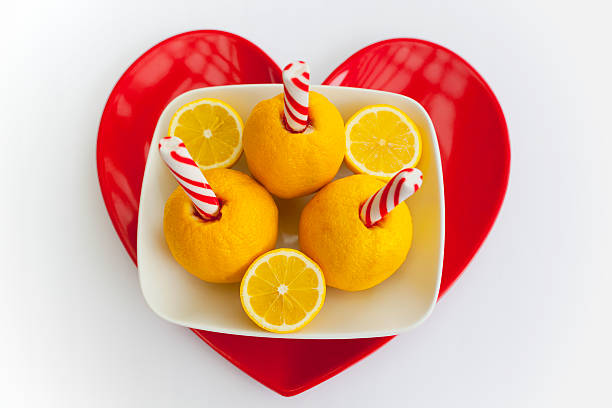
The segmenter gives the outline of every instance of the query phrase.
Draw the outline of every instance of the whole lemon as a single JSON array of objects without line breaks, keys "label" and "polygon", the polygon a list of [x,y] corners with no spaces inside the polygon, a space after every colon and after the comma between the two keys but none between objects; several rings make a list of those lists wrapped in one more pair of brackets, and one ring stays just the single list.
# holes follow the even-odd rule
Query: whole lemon
[{"label": "whole lemon", "polygon": [[394,273],[404,261],[411,246],[412,234],[412,222],[410,212],[406,204],[402,202],[382,220],[370,228],[366,227],[359,217],[360,206],[373,194],[386,184],[382,181],[371,175],[355,175],[334,181],[318,192],[303,210],[299,224],[299,240],[302,251],[320,265],[328,285],[342,290],[353,291],[368,289],[382,282]]},{"label": "whole lemon", "polygon": [[271,195],[260,185],[246,174],[235,170],[219,168],[203,172],[205,176],[221,203],[220,218],[210,221],[203,220],[197,213],[186,193],[179,187],[172,193],[165,205],[163,224],[164,232],[168,246],[176,261],[192,274],[205,281],[218,283],[239,282],[252,261],[262,254],[274,248],[277,239],[278,209]]},{"label": "whole lemon", "polygon": [[316,191],[331,181],[337,172],[344,158],[345,148],[344,126],[342,117],[333,104],[324,96],[315,92],[309,92],[309,126],[303,133],[293,133],[286,129],[283,118],[284,107],[283,94],[259,103],[253,109],[245,125],[243,135],[243,147],[249,169],[255,178],[263,184],[272,194],[285,199],[299,197]]}]

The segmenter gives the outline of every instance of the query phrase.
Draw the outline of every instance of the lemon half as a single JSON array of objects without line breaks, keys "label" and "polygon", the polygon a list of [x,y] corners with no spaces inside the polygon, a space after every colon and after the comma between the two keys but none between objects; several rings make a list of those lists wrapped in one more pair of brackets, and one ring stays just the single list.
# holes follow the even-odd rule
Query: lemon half
[{"label": "lemon half", "polygon": [[240,290],[242,304],[246,313],[257,325],[266,330],[277,333],[286,333],[293,332],[302,328],[312,320],[319,312],[324,302],[326,290],[324,276],[318,265],[305,255],[297,250],[282,248],[265,253],[255,260],[248,269],[243,278]]},{"label": "lemon half", "polygon": [[345,159],[348,167],[356,173],[365,173],[385,179],[391,178],[399,171],[408,167],[415,167],[420,159],[422,150],[421,136],[416,124],[402,111],[392,105],[372,105],[361,109],[350,118],[345,127],[346,147]]},{"label": "lemon half", "polygon": [[182,139],[194,160],[202,170],[232,166],[238,159],[242,151],[243,122],[237,112],[230,106],[221,100],[209,98],[204,98],[184,105],[175,113],[170,122],[168,134]]}]

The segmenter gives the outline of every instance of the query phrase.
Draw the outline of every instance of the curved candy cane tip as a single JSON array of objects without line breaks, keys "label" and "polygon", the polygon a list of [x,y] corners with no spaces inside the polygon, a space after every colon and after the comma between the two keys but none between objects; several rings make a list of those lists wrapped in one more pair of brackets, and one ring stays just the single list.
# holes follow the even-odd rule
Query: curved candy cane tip
[{"label": "curved candy cane tip", "polygon": [[284,90],[284,117],[287,129],[293,132],[301,132],[305,130],[308,124],[309,91],[310,83],[309,66],[303,61],[297,61],[288,64],[282,71]]},{"label": "curved candy cane tip", "polygon": [[173,136],[174,137],[163,137],[159,144],[160,153],[163,160],[182,188],[191,200],[198,213],[206,220],[210,220],[218,218],[220,211],[220,203],[214,192],[208,183],[202,172],[191,156],[181,139]]},{"label": "curved candy cane tip", "polygon": [[422,172],[415,168],[406,168],[397,173],[380,189],[366,200],[366,201],[360,208],[360,217],[362,221],[367,227],[371,227],[381,220],[398,205],[417,191],[420,187],[422,183]]}]

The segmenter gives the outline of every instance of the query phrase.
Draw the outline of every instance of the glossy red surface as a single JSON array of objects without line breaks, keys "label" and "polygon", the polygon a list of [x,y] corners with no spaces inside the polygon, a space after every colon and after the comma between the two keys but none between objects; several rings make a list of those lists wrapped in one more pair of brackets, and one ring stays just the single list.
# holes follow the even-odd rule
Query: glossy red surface
[{"label": "glossy red surface", "polygon": [[[398,92],[416,99],[429,111],[437,131],[444,169],[446,208],[446,249],[441,294],[456,280],[486,236],[497,214],[506,189],[510,156],[507,131],[503,115],[495,97],[482,78],[461,58],[438,45],[414,39],[395,39],[374,44],[354,54],[330,75],[325,84],[361,87]],[[243,38],[221,31],[196,31],[175,36],[153,47],[128,68],[111,93],[103,114],[99,130],[97,151],[98,173],[103,196],[115,229],[131,257],[136,263],[136,231],[141,183],[150,142],[158,117],[166,105],[177,95],[194,88],[229,84],[281,82],[280,69],[263,51]],[[195,330],[198,336],[231,362],[261,383],[283,395],[296,395],[340,372],[388,342],[393,337],[345,340],[286,340],[238,336]],[[467,170],[478,171],[482,178],[482,183],[470,185],[460,176]]]},{"label": "glossy red surface", "polygon": [[260,49],[243,38],[227,33],[215,31],[199,31],[179,35],[168,39],[154,46],[131,65],[119,80],[111,93],[103,113],[99,129],[97,151],[98,175],[107,209],[117,232],[132,259],[136,264],[136,244],[137,220],[142,179],[151,139],[159,116],[168,103],[180,94],[195,88],[233,84],[266,83],[281,82],[280,68]]},{"label": "glossy red surface", "polygon": [[[442,160],[445,195],[445,247],[443,273],[439,296],[443,295],[462,272],[474,255],[490,231],[504,198],[508,181],[510,162],[510,148],[507,128],[502,110],[494,94],[481,76],[464,60],[452,52],[436,44],[416,39],[393,39],[371,45],[359,51],[342,64],[325,80],[323,84],[376,89],[398,93],[413,98],[423,105],[431,117],[436,131]],[[478,183],[468,178],[464,174],[478,174]]]}]

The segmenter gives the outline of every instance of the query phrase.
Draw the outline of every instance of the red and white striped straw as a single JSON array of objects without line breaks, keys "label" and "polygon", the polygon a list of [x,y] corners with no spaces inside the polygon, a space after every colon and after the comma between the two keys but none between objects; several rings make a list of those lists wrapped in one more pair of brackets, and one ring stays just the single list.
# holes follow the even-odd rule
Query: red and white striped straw
[{"label": "red and white striped straw", "polygon": [[183,142],[179,137],[163,137],[159,144],[160,155],[180,185],[192,201],[197,211],[203,218],[208,220],[215,219],[219,212],[220,204],[218,199],[198,166],[192,158]]},{"label": "red and white striped straw", "polygon": [[308,122],[309,93],[310,79],[310,74],[308,65],[303,61],[289,63],[283,70],[284,98],[284,115],[286,123],[290,130],[297,133],[302,132],[306,129]]},{"label": "red and white striped straw", "polygon": [[365,201],[360,210],[360,218],[367,227],[371,227],[382,219],[393,209],[399,204],[415,193],[419,189],[422,184],[422,173],[419,169],[413,168],[406,168],[397,173],[386,185]]}]

